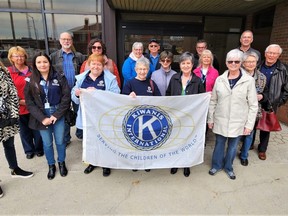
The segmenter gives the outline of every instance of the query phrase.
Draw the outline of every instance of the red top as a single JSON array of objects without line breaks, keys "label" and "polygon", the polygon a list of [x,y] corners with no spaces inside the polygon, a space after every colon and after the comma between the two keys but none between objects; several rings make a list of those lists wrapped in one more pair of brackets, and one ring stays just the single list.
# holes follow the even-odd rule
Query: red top
[{"label": "red top", "polygon": [[[30,76],[32,72],[30,67],[28,67],[28,72],[25,74],[21,72],[14,66],[11,66],[7,68],[9,70],[10,74],[18,93],[19,100],[24,99],[25,99],[24,93],[24,89],[26,84],[25,78]],[[28,114],[29,112],[26,106],[24,105],[20,105],[19,114],[20,115]]]}]

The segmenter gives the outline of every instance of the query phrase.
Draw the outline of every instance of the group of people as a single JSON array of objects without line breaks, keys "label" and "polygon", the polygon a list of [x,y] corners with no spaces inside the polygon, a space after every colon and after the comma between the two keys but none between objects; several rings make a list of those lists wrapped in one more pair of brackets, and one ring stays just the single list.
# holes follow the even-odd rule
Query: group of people
[{"label": "group of people", "polygon": [[[149,54],[143,55],[143,43],[135,42],[132,47],[132,51],[124,63],[122,69],[123,82],[121,82],[121,76],[114,61],[108,58],[105,44],[99,39],[92,39],[88,45],[88,60],[80,53],[73,50],[73,37],[68,31],[60,34],[61,49],[49,55],[40,51],[33,57],[32,67],[27,64],[27,52],[21,47],[17,46],[9,49],[8,58],[12,65],[7,68],[1,63],[0,68],[1,85],[0,92],[0,112],[1,118],[0,137],[11,172],[12,177],[28,178],[34,176],[32,172],[25,171],[18,167],[14,143],[14,137],[20,128],[20,136],[24,151],[27,159],[32,159],[35,155],[39,157],[45,155],[48,165],[47,179],[52,180],[56,174],[56,164],[53,145],[53,135],[56,144],[57,160],[60,174],[63,178],[69,173],[65,163],[66,155],[66,148],[71,142],[70,126],[65,120],[65,113],[72,107],[77,114],[76,125],[76,137],[83,139],[83,128],[80,104],[81,89],[94,90],[102,90],[125,94],[132,97],[143,96],[168,96],[198,94],[211,91],[211,98],[208,115],[207,128],[212,129],[216,137],[215,146],[212,157],[212,166],[208,174],[213,175],[223,169],[231,179],[237,179],[232,166],[237,153],[238,142],[243,141],[239,156],[240,161],[243,166],[248,166],[248,150],[254,147],[256,122],[261,118],[261,109],[267,110],[271,104],[274,111],[287,101],[288,91],[288,75],[286,66],[280,62],[279,58],[283,49],[277,44],[270,44],[265,51],[265,60],[261,62],[261,54],[250,46],[253,41],[253,33],[248,30],[242,33],[240,40],[241,46],[228,52],[226,58],[227,70],[219,76],[219,64],[215,56],[207,47],[206,41],[200,39],[196,45],[196,55],[189,52],[182,53],[179,59],[179,73],[170,68],[173,61],[173,53],[165,50],[159,53],[160,43],[154,38],[148,44]],[[258,147],[258,155],[261,160],[266,160],[266,152],[269,141],[270,132],[260,131],[260,143]],[[90,174],[96,167],[90,163],[83,173]],[[103,176],[109,176],[111,172],[110,167],[103,167]],[[184,170],[184,176],[188,177],[191,171],[187,166]],[[174,175],[179,168],[173,167],[170,172]],[[11,119],[2,124],[7,116]],[[4,193],[0,186],[0,195]]]}]

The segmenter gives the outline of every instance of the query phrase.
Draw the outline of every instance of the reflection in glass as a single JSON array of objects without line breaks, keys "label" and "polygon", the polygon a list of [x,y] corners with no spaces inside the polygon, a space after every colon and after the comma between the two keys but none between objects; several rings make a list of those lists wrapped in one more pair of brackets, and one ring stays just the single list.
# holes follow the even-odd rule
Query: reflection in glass
[{"label": "reflection in glass", "polygon": [[73,43],[77,51],[85,54],[87,51],[87,46],[90,40],[91,39],[96,37],[100,38],[102,37],[102,33],[101,16],[95,15],[78,15],[56,14],[46,14],[47,20],[48,38],[50,50],[49,51],[50,53],[59,49],[60,47],[59,40],[58,42],[60,33],[67,31],[72,33],[74,37],[73,38]]},{"label": "reflection in glass", "polygon": [[101,13],[101,0],[87,0],[83,1],[75,0],[45,0],[45,9],[48,10],[66,11],[79,13],[83,12],[90,13]]}]

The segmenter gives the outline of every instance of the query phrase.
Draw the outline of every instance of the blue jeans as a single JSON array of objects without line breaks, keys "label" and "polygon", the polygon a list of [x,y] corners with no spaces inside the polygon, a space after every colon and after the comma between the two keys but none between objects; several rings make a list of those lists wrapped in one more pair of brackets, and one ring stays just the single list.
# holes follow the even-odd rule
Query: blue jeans
[{"label": "blue jeans", "polygon": [[[225,137],[218,134],[215,134],[216,138],[215,148],[214,149],[212,159],[212,168],[214,168],[218,170],[223,169],[226,171],[233,171],[233,169],[232,165],[236,155],[237,149],[237,145],[239,141],[241,136],[240,136],[233,138]],[[228,138],[228,145],[226,151],[226,156],[225,153],[225,145]]]},{"label": "blue jeans", "polygon": [[23,147],[25,154],[29,154],[33,153],[37,154],[38,153],[42,153],[43,151],[43,144],[42,139],[38,130],[34,130],[30,128],[28,126],[30,114],[23,114],[25,115],[20,115],[19,120],[20,132],[20,136]]},{"label": "blue jeans", "polygon": [[253,141],[254,134],[256,131],[257,130],[252,130],[250,134],[251,135],[243,136],[243,142],[242,146],[240,150],[240,158],[244,160],[248,158],[248,153],[250,148]]},{"label": "blue jeans", "polygon": [[[64,116],[59,119],[57,119],[56,123],[48,126],[48,129],[44,130],[40,130],[40,133],[43,140],[44,152],[49,165],[51,165],[55,164],[54,154],[53,143],[53,135],[54,133],[54,137],[58,156],[57,161],[60,162],[64,162],[66,157],[66,145],[64,142],[64,137],[65,121]],[[55,111],[57,107],[52,107],[48,109],[45,109],[46,114],[49,118]]]}]

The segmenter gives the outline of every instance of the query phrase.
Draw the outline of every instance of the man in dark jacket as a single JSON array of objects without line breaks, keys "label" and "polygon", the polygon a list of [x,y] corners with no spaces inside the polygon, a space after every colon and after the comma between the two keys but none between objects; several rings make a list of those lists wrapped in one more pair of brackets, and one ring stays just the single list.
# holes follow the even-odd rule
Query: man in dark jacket
[{"label": "man in dark jacket", "polygon": [[[265,61],[260,65],[259,69],[266,77],[267,83],[266,81],[266,86],[269,90],[268,99],[267,103],[263,104],[262,107],[266,110],[268,110],[271,105],[276,113],[278,107],[286,103],[288,96],[288,73],[287,69],[284,64],[280,62],[279,58],[282,52],[282,48],[277,44],[271,44],[266,48],[265,53]],[[258,155],[259,159],[264,160],[266,159],[266,152],[268,145],[270,134],[270,132],[262,131],[260,129],[260,143],[258,146]]]},{"label": "man in dark jacket", "polygon": [[[70,89],[70,90],[74,87],[75,81],[75,75],[78,75],[82,64],[85,60],[85,56],[78,52],[74,52],[72,49],[73,45],[73,38],[71,33],[67,32],[60,33],[60,37],[59,41],[61,45],[61,49],[51,54],[50,56],[52,63],[53,68],[58,72],[65,74],[65,76],[68,82]],[[67,124],[65,124],[65,133],[64,142],[68,145],[71,143],[70,126]],[[76,134],[77,138],[81,139],[83,138],[83,134],[82,130],[76,129]],[[78,105],[77,105],[72,102],[74,111],[75,112],[77,113],[78,107]]]},{"label": "man in dark jacket", "polygon": [[[202,53],[206,48],[207,50],[207,42],[203,39],[199,40],[198,40],[196,44],[196,52],[194,56],[194,60],[193,71],[197,68],[199,61],[199,59]],[[220,67],[219,63],[215,55],[213,53],[213,64],[212,62],[213,67],[219,71]]]}]

